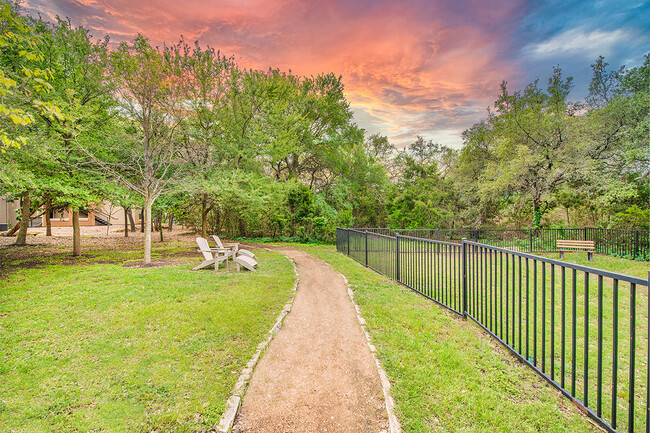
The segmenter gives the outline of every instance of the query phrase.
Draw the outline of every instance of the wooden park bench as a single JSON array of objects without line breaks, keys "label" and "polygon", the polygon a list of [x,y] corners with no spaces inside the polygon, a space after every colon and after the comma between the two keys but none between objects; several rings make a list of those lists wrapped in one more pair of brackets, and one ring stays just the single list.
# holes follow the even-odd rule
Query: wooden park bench
[{"label": "wooden park bench", "polygon": [[593,262],[593,255],[595,247],[594,241],[572,240],[557,240],[557,248],[560,254],[560,259],[564,259],[564,251],[569,252],[586,251],[588,254],[588,260]]}]

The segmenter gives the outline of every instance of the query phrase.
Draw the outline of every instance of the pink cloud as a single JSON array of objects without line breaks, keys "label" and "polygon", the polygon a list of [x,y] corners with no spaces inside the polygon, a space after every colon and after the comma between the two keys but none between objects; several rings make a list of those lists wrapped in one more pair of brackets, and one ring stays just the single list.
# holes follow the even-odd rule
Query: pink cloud
[{"label": "pink cloud", "polygon": [[[129,40],[136,32],[142,32],[156,43],[176,41],[181,33],[189,41],[197,39],[235,57],[244,66],[258,68],[278,67],[302,75],[311,75],[330,71],[343,75],[349,100],[365,127],[373,132],[381,131],[397,142],[412,141],[417,133],[439,141],[460,144],[460,131],[480,119],[496,95],[500,81],[518,74],[517,64],[508,59],[509,42],[522,8],[521,3],[504,0],[487,3],[477,0],[450,2],[415,1],[407,2],[362,0],[358,1],[237,0],[213,2],[202,0],[177,1],[173,0],[140,1],[124,0],[60,0],[44,3],[40,0],[29,0],[27,9],[69,16],[73,23],[87,26],[98,37],[108,32],[116,41]],[[459,131],[456,137],[449,138],[450,129]]]}]

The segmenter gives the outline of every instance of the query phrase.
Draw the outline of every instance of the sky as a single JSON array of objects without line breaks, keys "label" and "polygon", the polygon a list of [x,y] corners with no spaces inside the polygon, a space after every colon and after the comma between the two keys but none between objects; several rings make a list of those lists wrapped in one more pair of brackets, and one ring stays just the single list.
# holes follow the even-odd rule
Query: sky
[{"label": "sky", "polygon": [[591,66],[601,54],[612,68],[639,66],[650,51],[650,1],[612,0],[452,0],[179,0],[21,0],[21,4],[26,12],[52,20],[58,15],[90,30],[95,39],[110,35],[112,42],[130,41],[140,32],[156,44],[176,42],[182,34],[187,42],[197,40],[235,58],[238,65],[265,70],[271,67],[305,76],[331,72],[342,76],[347,98],[354,113],[356,123],[369,134],[378,133],[385,135],[398,147],[409,145],[417,136],[456,148],[462,146],[462,132],[484,118],[498,95],[500,83],[506,80],[511,90],[520,89],[537,78],[545,85],[555,65],[561,67],[564,75],[574,77],[573,100],[585,97],[591,76]]}]

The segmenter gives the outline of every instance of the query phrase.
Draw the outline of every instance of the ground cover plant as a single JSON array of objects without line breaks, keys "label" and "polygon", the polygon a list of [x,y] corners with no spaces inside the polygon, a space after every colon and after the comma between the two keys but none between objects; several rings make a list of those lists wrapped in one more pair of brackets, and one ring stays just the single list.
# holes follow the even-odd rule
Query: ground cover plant
[{"label": "ground cover plant", "polygon": [[347,277],[355,293],[355,300],[360,306],[382,363],[391,381],[398,416],[405,432],[442,431],[481,432],[485,431],[516,432],[546,431],[551,432],[571,432],[599,431],[571,403],[525,366],[516,360],[497,343],[475,325],[437,306],[430,301],[370,270],[340,254],[334,254],[332,247],[304,247],[327,261]]},{"label": "ground cover plant", "polygon": [[153,267],[142,267],[141,250],[108,251],[95,249],[74,260],[61,254],[35,254],[37,247],[31,246],[31,258],[24,256],[4,261],[0,285],[0,430],[17,432],[84,431],[164,431],[185,432],[208,431],[217,424],[238,374],[265,336],[288,297],[295,277],[291,263],[281,254],[264,250],[255,250],[262,266],[258,272],[234,272],[234,266],[216,273],[212,270],[190,271],[201,259],[187,241],[167,243],[153,251]]}]

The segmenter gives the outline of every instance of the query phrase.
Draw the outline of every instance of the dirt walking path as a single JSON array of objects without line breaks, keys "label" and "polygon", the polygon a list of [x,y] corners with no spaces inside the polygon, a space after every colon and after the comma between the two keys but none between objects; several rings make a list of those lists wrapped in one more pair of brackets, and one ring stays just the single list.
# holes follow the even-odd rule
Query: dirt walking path
[{"label": "dirt walking path", "polygon": [[233,430],[240,433],[330,432],[343,433],[377,433],[388,430],[388,420],[377,368],[360,327],[343,279],[322,261],[305,252],[291,249],[278,249],[296,261],[300,279],[292,310],[286,318],[283,327],[270,344],[254,371]]}]

